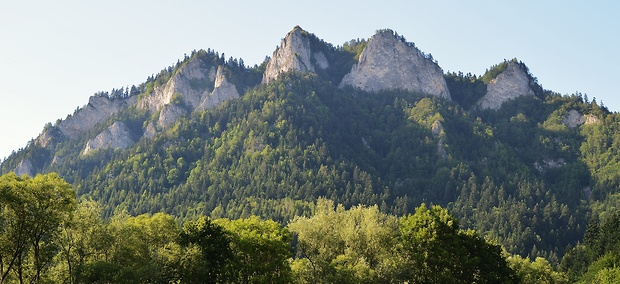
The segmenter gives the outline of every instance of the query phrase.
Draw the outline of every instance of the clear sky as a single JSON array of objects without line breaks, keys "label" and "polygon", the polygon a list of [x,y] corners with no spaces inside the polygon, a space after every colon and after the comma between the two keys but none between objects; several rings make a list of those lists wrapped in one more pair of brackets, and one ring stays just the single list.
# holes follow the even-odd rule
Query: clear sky
[{"label": "clear sky", "polygon": [[377,1],[236,1],[184,1],[134,0],[130,1],[0,0],[0,159],[23,147],[40,133],[47,122],[53,123],[85,105],[93,93],[142,83],[149,76],[175,63],[193,50],[212,48],[228,57],[242,58],[247,65],[258,64],[270,55],[289,30],[298,25],[327,42],[338,45],[355,38],[369,38],[377,29],[388,28],[393,29],[426,53],[431,53],[445,71],[461,71],[482,75],[490,66],[515,57],[524,62],[545,88],[564,94],[581,92],[604,103],[611,111],[620,111],[620,99],[617,89],[617,69],[620,65],[620,1],[485,1],[444,1],[389,0]]}]

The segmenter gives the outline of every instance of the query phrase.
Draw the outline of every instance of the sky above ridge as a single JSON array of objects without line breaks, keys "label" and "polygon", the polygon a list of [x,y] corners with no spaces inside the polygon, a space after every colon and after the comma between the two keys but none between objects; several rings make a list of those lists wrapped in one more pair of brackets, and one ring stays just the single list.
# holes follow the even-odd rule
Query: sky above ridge
[{"label": "sky above ridge", "polygon": [[517,58],[525,63],[544,88],[563,94],[584,93],[607,106],[612,111],[620,111],[620,97],[615,87],[616,69],[620,64],[620,19],[620,1],[414,1],[327,1],[321,0],[300,2],[294,1],[142,1],[83,1],[1,0],[0,5],[0,160],[21,148],[42,132],[45,123],[54,123],[88,103],[88,98],[96,92],[140,84],[148,77],[175,63],[193,50],[210,48],[228,57],[241,58],[248,65],[260,64],[266,56],[270,56],[287,32],[297,25],[334,45],[340,45],[352,39],[370,38],[378,29],[390,28],[436,59],[444,71],[459,71],[481,75],[491,66],[507,59]]}]

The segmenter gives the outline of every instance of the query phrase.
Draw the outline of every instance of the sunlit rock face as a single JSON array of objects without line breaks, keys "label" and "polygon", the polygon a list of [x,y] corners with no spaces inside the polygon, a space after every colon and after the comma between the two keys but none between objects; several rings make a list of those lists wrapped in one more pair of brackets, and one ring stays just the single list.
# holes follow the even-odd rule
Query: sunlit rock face
[{"label": "sunlit rock face", "polygon": [[411,43],[405,42],[403,38],[398,36],[392,30],[383,30],[374,35],[362,52],[357,63],[352,68],[350,73],[346,74],[338,87],[351,86],[369,92],[375,92],[383,90],[396,89],[442,97],[446,99],[450,99],[449,91],[441,69],[431,58],[426,56]]},{"label": "sunlit rock face", "polygon": [[138,103],[138,108],[146,109],[152,112],[156,112],[162,109],[165,105],[170,104],[175,96],[183,101],[187,107],[192,109],[197,107],[200,103],[203,97],[211,91],[211,87],[215,78],[215,68],[204,62],[200,58],[195,58],[177,71],[164,85],[154,87],[154,91],[142,97]]},{"label": "sunlit rock face", "polygon": [[229,81],[225,76],[223,71],[223,67],[219,66],[217,72],[215,79],[214,88],[212,92],[206,96],[204,98],[196,110],[201,111],[207,109],[211,109],[216,107],[223,102],[232,99],[239,98],[240,95],[235,85],[229,82]]},{"label": "sunlit rock face", "polygon": [[504,71],[497,75],[497,77],[491,80],[487,86],[487,92],[484,97],[482,97],[478,103],[478,107],[482,109],[492,109],[496,110],[500,108],[502,104],[506,102],[522,96],[536,96],[530,85],[530,78],[527,73],[518,63],[510,61]]},{"label": "sunlit rock face", "polygon": [[324,54],[320,51],[312,50],[310,40],[308,33],[298,26],[288,33],[279,46],[274,52],[267,65],[263,78],[262,83],[267,83],[278,78],[281,74],[294,71],[299,72],[316,72],[316,68],[325,69],[329,67],[329,63]]},{"label": "sunlit rock face", "polygon": [[131,137],[131,132],[127,126],[123,122],[117,121],[105,130],[99,134],[94,138],[89,140],[86,144],[85,148],[82,152],[82,155],[85,155],[93,151],[100,149],[106,149],[110,148],[115,149],[125,149],[134,143]]},{"label": "sunlit rock face", "polygon": [[64,135],[70,138],[75,138],[82,133],[89,130],[97,124],[106,120],[115,113],[128,106],[135,104],[137,98],[135,96],[126,98],[111,98],[99,96],[91,96],[87,105],[80,109],[75,113],[59,123],[57,127]]}]

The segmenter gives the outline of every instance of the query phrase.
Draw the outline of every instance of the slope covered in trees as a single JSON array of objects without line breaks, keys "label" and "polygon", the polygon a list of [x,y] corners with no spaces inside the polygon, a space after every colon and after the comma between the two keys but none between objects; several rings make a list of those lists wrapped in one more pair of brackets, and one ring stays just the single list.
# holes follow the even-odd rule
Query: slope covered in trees
[{"label": "slope covered in trees", "polygon": [[[473,231],[459,229],[458,221],[440,206],[419,206],[414,213],[399,217],[381,212],[377,207],[356,206],[348,210],[325,199],[316,200],[314,214],[308,217],[297,217],[286,226],[254,216],[233,220],[198,216],[179,225],[173,216],[163,213],[132,216],[123,211],[106,220],[102,218],[101,208],[96,202],[85,200],[78,202],[66,183],[55,174],[41,175],[31,178],[8,174],[0,177],[0,198],[2,229],[0,233],[0,283],[298,283],[540,283],[548,280],[558,283],[565,281],[564,274],[550,269],[549,264],[540,259],[533,263],[518,257],[507,257],[498,245],[486,241]],[[39,204],[44,206],[22,206],[27,199],[30,204]]]},{"label": "slope covered in trees", "polygon": [[[218,65],[241,94],[240,98],[224,102],[214,108],[183,115],[167,128],[145,135],[163,111],[151,112],[133,105],[116,112],[93,128],[71,139],[63,136],[54,125],[47,125],[45,132],[51,142],[44,145],[35,140],[0,165],[2,173],[9,173],[27,159],[39,173],[56,172],[71,184],[80,198],[93,200],[100,204],[103,216],[108,219],[125,211],[133,216],[163,212],[185,222],[205,216],[235,220],[255,215],[284,224],[300,216],[310,217],[318,197],[325,197],[349,209],[359,205],[377,205],[381,212],[401,217],[411,213],[423,203],[441,205],[453,214],[463,229],[474,228],[483,236],[495,239],[511,253],[530,258],[544,257],[553,265],[559,264],[566,248],[575,246],[583,237],[590,220],[599,221],[616,208],[617,200],[612,198],[620,186],[618,114],[609,112],[604,106],[581,95],[562,96],[536,86],[536,96],[522,97],[504,103],[499,111],[474,108],[486,90],[486,81],[501,72],[501,63],[483,76],[455,73],[444,75],[453,101],[426,95],[393,90],[370,93],[350,88],[337,88],[338,82],[367,45],[366,41],[351,41],[341,48],[328,45],[313,36],[310,44],[338,64],[316,74],[290,72],[267,84],[259,84],[265,65],[245,67],[242,60],[227,59],[213,51],[197,51],[138,86],[100,94],[111,99],[142,98],[165,85],[196,58],[211,69]],[[82,155],[83,145],[117,121],[124,122],[136,143],[125,149],[101,149]],[[189,81],[194,87],[207,88],[205,82]],[[178,94],[172,104],[184,105],[182,97]]]}]

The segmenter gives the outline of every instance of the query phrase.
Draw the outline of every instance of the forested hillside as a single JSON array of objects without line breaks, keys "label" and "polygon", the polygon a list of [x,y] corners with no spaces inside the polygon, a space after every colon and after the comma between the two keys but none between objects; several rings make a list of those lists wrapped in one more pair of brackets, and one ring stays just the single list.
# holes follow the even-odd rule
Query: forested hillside
[{"label": "forested hillside", "polygon": [[[213,50],[197,51],[138,86],[96,94],[120,106],[90,129],[68,135],[68,125],[73,117],[85,117],[79,110],[65,119],[46,126],[41,136],[0,164],[2,173],[29,168],[29,174],[56,172],[71,184],[80,200],[93,200],[99,204],[103,218],[107,219],[125,212],[130,215],[166,213],[182,223],[191,222],[203,217],[237,219],[258,216],[285,224],[317,214],[316,199],[326,198],[348,209],[359,205],[376,206],[380,212],[398,218],[412,214],[422,203],[443,206],[459,220],[461,229],[474,229],[482,236],[500,243],[509,253],[533,260],[542,256],[554,266],[561,264],[573,280],[577,280],[592,262],[606,268],[617,261],[606,253],[618,243],[602,244],[594,234],[599,223],[602,232],[619,205],[620,161],[620,116],[582,94],[562,95],[543,89],[524,64],[515,59],[494,65],[483,75],[449,73],[442,76],[450,94],[449,98],[390,88],[372,92],[338,84],[350,67],[363,69],[360,55],[370,44],[364,40],[352,41],[336,48],[303,30],[300,41],[308,39],[309,55],[302,66],[315,66],[311,71],[293,70],[277,73],[277,78],[263,84],[261,80],[269,61],[254,67],[245,66],[242,60],[226,59]],[[499,109],[482,107],[480,100],[489,98],[490,86],[497,86],[509,68],[524,72],[531,95],[518,95],[500,103]],[[214,95],[224,79],[235,87],[241,96],[228,98],[212,106],[196,109],[197,99],[178,90]],[[93,141],[106,141],[103,134],[119,121],[127,127],[129,145],[103,147],[86,152],[84,145],[95,145]],[[170,95],[163,108],[153,110],[154,98],[160,93]],[[562,259],[565,254],[580,261]],[[422,53],[421,61],[433,58]],[[405,42],[404,37],[395,34],[398,41]],[[409,42],[405,48],[416,48]]]}]

